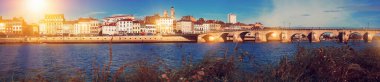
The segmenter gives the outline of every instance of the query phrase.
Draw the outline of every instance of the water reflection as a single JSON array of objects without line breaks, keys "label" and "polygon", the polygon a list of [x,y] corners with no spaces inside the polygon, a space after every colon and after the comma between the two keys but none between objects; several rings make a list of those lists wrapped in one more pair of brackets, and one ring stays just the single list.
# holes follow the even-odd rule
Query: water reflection
[{"label": "water reflection", "polygon": [[[339,47],[345,44],[323,41],[319,43],[300,42],[288,43],[273,42],[263,43],[259,43],[247,42],[239,44],[233,43],[160,43],[138,44],[112,44],[113,54],[111,70],[115,70],[119,67],[127,63],[135,62],[141,60],[146,60],[150,62],[157,62],[159,58],[170,68],[175,68],[181,66],[184,56],[192,56],[192,61],[196,62],[204,58],[205,54],[213,54],[222,55],[226,52],[229,53],[233,53],[235,47],[239,47],[238,50],[245,53],[252,55],[253,62],[243,61],[246,66],[242,68],[253,71],[253,69],[248,69],[252,66],[261,66],[271,64],[276,65],[283,56],[292,56],[296,51],[298,46],[302,46],[307,48],[311,48],[325,46],[335,46]],[[55,75],[56,73],[70,75],[79,71],[85,71],[86,75],[91,75],[94,68],[101,67],[106,63],[108,63],[109,51],[109,44],[14,44],[12,45],[0,45],[0,54],[1,58],[0,63],[0,77],[9,77],[13,76],[20,77],[24,77],[38,75],[42,75],[46,77],[60,77]],[[352,47],[360,49],[366,46],[373,46],[374,44],[378,45],[379,41],[374,41],[371,43],[357,42],[348,44]]]}]

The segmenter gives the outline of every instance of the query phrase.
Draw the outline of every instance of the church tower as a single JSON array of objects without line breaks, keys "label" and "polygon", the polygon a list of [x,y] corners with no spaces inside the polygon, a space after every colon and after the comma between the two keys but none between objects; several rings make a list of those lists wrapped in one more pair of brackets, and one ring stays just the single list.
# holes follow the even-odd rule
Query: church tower
[{"label": "church tower", "polygon": [[173,6],[172,6],[170,10],[172,20],[173,19],[175,19],[175,10]]},{"label": "church tower", "polygon": [[168,17],[168,13],[167,10],[164,10],[163,16],[166,17]]}]

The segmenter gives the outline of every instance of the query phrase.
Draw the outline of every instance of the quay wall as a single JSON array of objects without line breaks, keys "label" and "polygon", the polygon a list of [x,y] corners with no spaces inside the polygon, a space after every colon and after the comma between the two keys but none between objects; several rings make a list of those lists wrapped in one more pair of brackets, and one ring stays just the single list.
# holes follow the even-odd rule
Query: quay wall
[{"label": "quay wall", "polygon": [[182,36],[96,36],[92,37],[34,37],[14,38],[0,38],[0,43],[4,44],[5,43],[108,43],[112,40],[113,43],[154,43],[177,42],[197,42],[196,39],[192,39],[193,37],[197,37],[195,36],[190,37]]}]

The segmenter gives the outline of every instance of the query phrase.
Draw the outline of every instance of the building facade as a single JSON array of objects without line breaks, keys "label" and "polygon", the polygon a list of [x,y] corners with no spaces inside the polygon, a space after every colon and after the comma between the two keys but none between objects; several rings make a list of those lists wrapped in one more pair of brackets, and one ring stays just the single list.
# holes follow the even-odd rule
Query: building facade
[{"label": "building facade", "polygon": [[196,22],[196,19],[192,16],[183,16],[180,21],[187,21]]},{"label": "building facade", "polygon": [[116,24],[117,23],[110,23],[112,24],[102,25],[101,28],[102,35],[115,35],[119,34]]},{"label": "building facade", "polygon": [[167,35],[174,34],[174,29],[173,24],[174,26],[174,20],[172,18],[168,17],[163,17],[159,18],[156,22],[156,32],[163,35]]},{"label": "building facade", "polygon": [[195,23],[194,25],[194,29],[193,33],[196,34],[198,34],[207,33],[209,29],[208,27],[209,26],[202,23]]},{"label": "building facade", "polygon": [[147,24],[156,24],[156,22],[160,17],[160,15],[158,14],[156,14],[152,16],[146,16],[145,19],[144,23]]},{"label": "building facade", "polygon": [[45,15],[45,18],[41,21],[40,22],[40,26],[39,24],[40,28],[39,28],[40,30],[40,34],[45,35],[61,35],[65,32],[63,32],[63,28],[65,20],[64,15],[62,14],[49,14]]},{"label": "building facade", "polygon": [[0,21],[0,33],[5,33],[5,23],[1,22],[1,19]]},{"label": "building facade", "polygon": [[102,24],[103,25],[107,25],[118,22],[118,21],[128,19],[133,20],[136,18],[132,15],[115,15],[113,16],[104,18],[102,21],[103,21]]},{"label": "building facade", "polygon": [[23,33],[24,29],[28,27],[26,23],[22,17],[17,18],[15,17],[12,19],[1,19],[0,22],[0,32],[7,35],[23,35]]},{"label": "building facade", "polygon": [[234,14],[230,13],[229,15],[228,13],[228,23],[232,23],[233,24],[237,23],[237,16]]},{"label": "building facade", "polygon": [[146,25],[142,25],[141,29],[140,27],[142,35],[155,35],[156,33],[156,28],[154,24],[144,24]]},{"label": "building facade", "polygon": [[221,24],[220,24],[215,20],[207,20],[205,24],[206,24],[207,27],[208,25],[209,31],[221,31]]},{"label": "building facade", "polygon": [[35,23],[31,24],[30,26],[32,29],[31,33],[32,32],[31,34],[34,35],[38,35],[39,33],[39,25]]},{"label": "building facade", "polygon": [[194,26],[193,27],[193,22],[189,21],[178,21],[176,25],[177,26],[175,27],[180,29],[180,32],[182,32],[182,34],[192,34],[194,30],[193,28]]},{"label": "building facade", "polygon": [[140,21],[133,21],[132,29],[132,33],[135,34],[136,34],[140,35],[141,31],[140,26],[141,28],[141,24]]},{"label": "building facade", "polygon": [[133,20],[131,19],[122,19],[124,20],[120,20],[116,23],[118,34],[121,35],[126,35],[132,33],[133,24]]},{"label": "building facade", "polygon": [[66,21],[64,22],[63,31],[63,35],[67,35],[76,34],[74,33],[78,31],[75,30],[75,23],[76,25],[77,21]]},{"label": "building facade", "polygon": [[100,24],[98,20],[94,18],[88,17],[90,18],[79,18],[75,24],[74,25],[74,33],[72,34],[79,35],[98,35],[100,30],[99,29]]}]

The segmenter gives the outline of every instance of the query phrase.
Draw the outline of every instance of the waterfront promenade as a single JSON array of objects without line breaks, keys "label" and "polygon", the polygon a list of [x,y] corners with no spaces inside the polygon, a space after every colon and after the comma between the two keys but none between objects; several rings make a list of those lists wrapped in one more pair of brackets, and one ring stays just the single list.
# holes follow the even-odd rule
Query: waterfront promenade
[{"label": "waterfront promenade", "polygon": [[4,44],[5,43],[107,43],[111,41],[111,38],[113,43],[156,43],[175,42],[196,42],[196,36],[162,36],[156,35],[158,36],[102,36],[82,37],[26,37],[20,38],[22,37],[16,38],[0,38],[0,43]]}]

